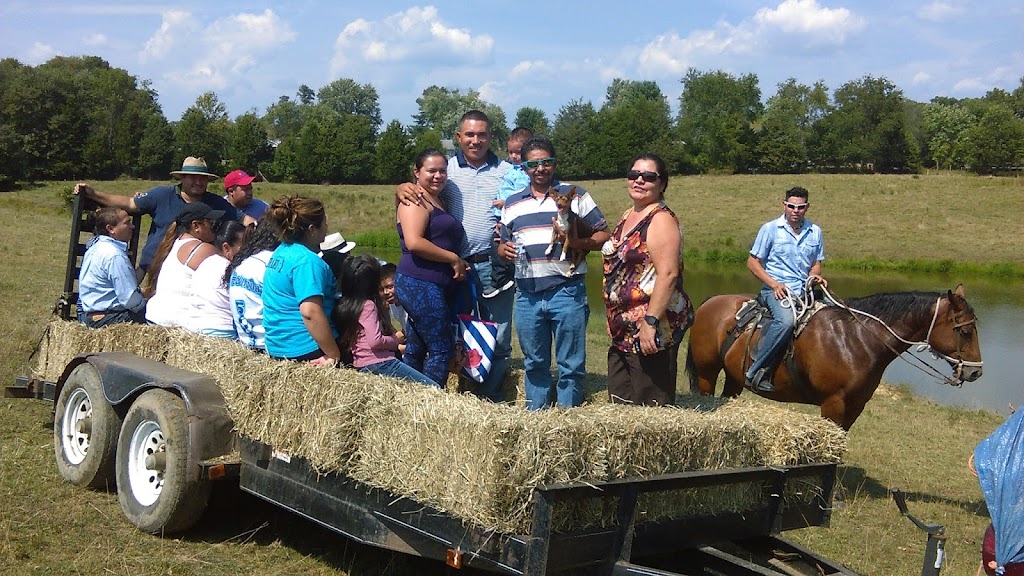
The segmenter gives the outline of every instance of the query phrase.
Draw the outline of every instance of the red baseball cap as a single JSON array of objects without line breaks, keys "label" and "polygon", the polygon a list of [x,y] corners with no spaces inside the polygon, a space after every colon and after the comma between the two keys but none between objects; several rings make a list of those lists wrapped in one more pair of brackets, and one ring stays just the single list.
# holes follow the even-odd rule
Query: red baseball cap
[{"label": "red baseball cap", "polygon": [[255,177],[249,175],[242,170],[234,170],[225,176],[224,183],[224,189],[228,190],[236,186],[245,186],[251,184],[255,179]]}]

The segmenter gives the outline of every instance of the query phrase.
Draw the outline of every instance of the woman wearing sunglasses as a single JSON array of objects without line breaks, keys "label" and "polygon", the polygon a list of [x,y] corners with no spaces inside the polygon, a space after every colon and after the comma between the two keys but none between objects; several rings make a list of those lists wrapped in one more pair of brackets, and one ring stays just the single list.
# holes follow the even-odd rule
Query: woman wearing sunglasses
[{"label": "woman wearing sunglasses", "polygon": [[682,337],[693,321],[693,309],[683,286],[682,232],[677,218],[664,202],[669,176],[664,160],[651,152],[635,157],[627,174],[627,190],[632,206],[626,210],[602,250],[604,258],[604,293],[608,331],[612,341],[608,353],[608,389],[611,402],[653,406],[674,404],[677,371],[677,354]]}]

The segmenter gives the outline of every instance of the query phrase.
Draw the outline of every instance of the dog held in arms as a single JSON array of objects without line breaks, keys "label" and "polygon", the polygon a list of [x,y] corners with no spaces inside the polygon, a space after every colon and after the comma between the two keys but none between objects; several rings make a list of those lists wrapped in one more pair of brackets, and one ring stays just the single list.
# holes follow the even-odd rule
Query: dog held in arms
[{"label": "dog held in arms", "polygon": [[577,198],[576,186],[572,186],[567,194],[560,195],[552,187],[547,193],[555,202],[558,210],[554,221],[558,228],[553,228],[550,242],[544,254],[550,256],[559,238],[558,229],[560,229],[565,233],[566,237],[560,258],[561,261],[570,260],[568,275],[572,275],[580,263],[587,254],[583,251],[574,250],[567,247],[570,240],[582,237],[590,237],[594,232],[593,228],[571,209],[572,201]]}]

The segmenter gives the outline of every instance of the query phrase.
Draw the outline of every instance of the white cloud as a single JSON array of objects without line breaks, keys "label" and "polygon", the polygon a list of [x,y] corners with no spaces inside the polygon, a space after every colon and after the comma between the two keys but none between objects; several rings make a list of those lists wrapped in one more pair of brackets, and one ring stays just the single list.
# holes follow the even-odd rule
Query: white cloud
[{"label": "white cloud", "polygon": [[752,17],[735,24],[721,20],[711,29],[695,30],[683,37],[675,33],[659,36],[642,48],[637,58],[641,69],[644,73],[657,76],[679,75],[689,68],[714,57],[767,52],[782,49],[796,42],[801,50],[816,46],[832,46],[844,44],[850,36],[866,28],[866,19],[846,8],[829,8],[820,6],[816,0],[785,0],[774,8],[760,8]]},{"label": "white cloud", "polygon": [[931,79],[931,75],[926,72],[922,71],[916,73],[912,78],[912,84],[915,85],[926,83]]},{"label": "white cloud", "polygon": [[267,9],[260,13],[238,13],[214,21],[201,29],[199,21],[187,12],[171,11],[164,14],[160,29],[147,43],[143,58],[160,59],[171,54],[176,43],[188,44],[187,58],[166,58],[167,64],[164,76],[172,90],[191,93],[222,89],[238,84],[248,85],[247,75],[261,62],[262,57],[293,41],[297,35],[292,27],[271,10]]},{"label": "white cloud", "polygon": [[146,43],[140,55],[140,61],[144,63],[150,60],[159,60],[169,53],[178,38],[184,36],[191,27],[191,13],[178,10],[168,10],[162,14],[161,26]]},{"label": "white cloud", "polygon": [[100,33],[95,33],[87,36],[82,40],[83,44],[90,47],[103,47],[109,44],[108,38],[104,34]]},{"label": "white cloud", "polygon": [[31,65],[37,65],[45,62],[60,54],[53,46],[37,41],[33,45],[27,52],[24,58],[25,63]]},{"label": "white cloud", "polygon": [[638,58],[642,71],[659,75],[677,75],[684,72],[703,56],[744,53],[749,52],[758,40],[749,25],[733,26],[725,22],[719,22],[714,29],[694,31],[683,39],[675,33],[658,37],[642,49]]},{"label": "white cloud", "polygon": [[953,86],[953,92],[969,95],[981,95],[997,87],[1011,90],[1017,86],[1020,78],[1019,68],[1005,66],[997,66],[983,74],[962,79]]},{"label": "white cloud", "polygon": [[917,16],[924,20],[935,22],[944,22],[949,21],[967,12],[963,6],[958,6],[950,2],[938,0],[922,7],[917,12]]},{"label": "white cloud", "polygon": [[479,87],[478,91],[482,100],[493,103],[506,100],[505,95],[505,82],[489,81]]},{"label": "white cloud", "polygon": [[981,93],[986,91],[991,88],[991,85],[978,78],[966,78],[957,82],[953,87],[953,93]]},{"label": "white cloud", "polygon": [[754,16],[754,22],[760,27],[777,29],[787,34],[796,34],[827,43],[842,44],[848,34],[859,31],[864,28],[866,23],[864,19],[845,8],[827,8],[819,6],[817,0],[786,0],[773,9],[763,8],[758,10]]},{"label": "white cloud", "polygon": [[473,34],[470,30],[452,27],[444,22],[436,8],[432,6],[410,8],[377,21],[358,19],[346,24],[336,39],[330,66],[332,77],[344,73],[350,74],[362,64],[369,63],[413,64],[431,61],[439,65],[450,65],[479,64],[490,60],[494,44],[493,38],[485,34]]},{"label": "white cloud", "polygon": [[508,77],[515,79],[529,77],[538,73],[546,73],[550,72],[550,66],[543,61],[539,60],[534,61],[522,61],[516,64],[511,70]]}]

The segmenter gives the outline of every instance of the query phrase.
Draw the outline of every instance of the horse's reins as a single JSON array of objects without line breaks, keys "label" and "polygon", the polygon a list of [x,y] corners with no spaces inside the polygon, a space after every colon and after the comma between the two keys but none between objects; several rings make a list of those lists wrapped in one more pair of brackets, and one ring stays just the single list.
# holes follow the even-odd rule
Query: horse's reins
[{"label": "horse's reins", "polygon": [[[910,347],[917,346],[916,352],[929,351],[934,358],[946,360],[950,365],[956,366],[956,372],[958,379],[964,366],[982,368],[983,362],[966,361],[961,358],[954,358],[936,350],[930,343],[930,338],[936,324],[942,297],[941,294],[935,302],[933,317],[924,341],[910,341],[900,336],[887,324],[877,317],[869,313],[850,307],[833,296],[826,287],[822,286],[823,293],[838,306],[846,310],[856,319],[858,314],[876,321],[880,324],[896,339]],[[963,380],[953,380],[919,358],[914,357],[920,365],[913,364],[887,342],[883,342],[888,349],[912,366],[927,373],[930,371],[936,377],[951,385],[958,386],[963,385]],[[976,323],[977,319],[973,318],[967,321],[953,323],[954,330]],[[959,344],[957,354],[960,355]]]}]

